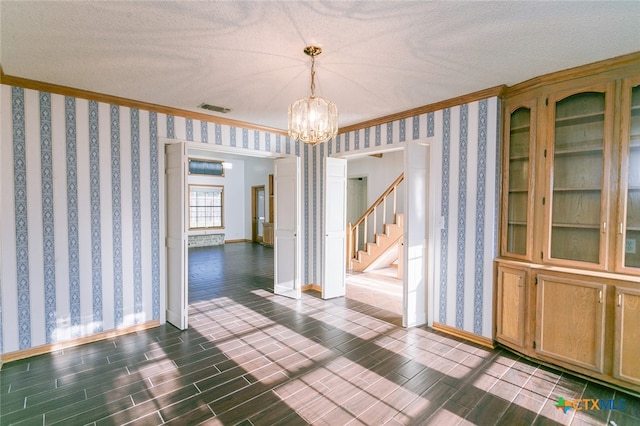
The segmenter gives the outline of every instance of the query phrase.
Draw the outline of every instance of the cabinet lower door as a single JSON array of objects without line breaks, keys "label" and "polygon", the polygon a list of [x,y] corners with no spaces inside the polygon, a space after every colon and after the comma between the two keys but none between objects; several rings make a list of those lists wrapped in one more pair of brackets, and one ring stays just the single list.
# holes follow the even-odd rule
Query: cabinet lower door
[{"label": "cabinet lower door", "polygon": [[526,303],[525,299],[526,279],[526,271],[507,267],[499,266],[498,269],[497,292],[497,307],[496,311],[497,315],[496,339],[501,342],[523,348],[525,343],[525,330],[526,320],[525,315]]},{"label": "cabinet lower door", "polygon": [[546,275],[538,275],[536,322],[536,352],[542,357],[550,358],[569,363],[601,373],[603,372],[604,344],[604,333],[606,298],[606,285],[601,283],[570,279]]},{"label": "cabinet lower door", "polygon": [[636,384],[640,385],[640,290],[617,287],[616,290],[615,339],[614,362],[614,371],[613,375],[617,378]]}]

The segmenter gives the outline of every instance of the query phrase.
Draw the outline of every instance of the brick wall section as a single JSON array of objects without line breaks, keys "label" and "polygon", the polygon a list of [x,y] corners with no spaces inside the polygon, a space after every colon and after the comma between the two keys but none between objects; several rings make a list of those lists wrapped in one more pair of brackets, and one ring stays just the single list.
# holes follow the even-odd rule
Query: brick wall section
[{"label": "brick wall section", "polygon": [[225,234],[207,234],[205,235],[190,235],[188,238],[188,247],[203,247],[210,246],[223,245],[225,240]]}]

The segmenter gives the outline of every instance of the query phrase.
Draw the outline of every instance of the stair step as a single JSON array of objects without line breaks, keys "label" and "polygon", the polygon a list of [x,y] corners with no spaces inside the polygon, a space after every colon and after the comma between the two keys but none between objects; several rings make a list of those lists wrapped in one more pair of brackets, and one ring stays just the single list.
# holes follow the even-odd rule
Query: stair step
[{"label": "stair step", "polygon": [[382,225],[383,232],[374,234],[374,241],[366,242],[364,250],[358,250],[355,258],[351,260],[352,270],[363,271],[375,262],[378,257],[383,255],[389,251],[393,246],[398,244],[404,233],[403,223],[404,219],[404,214],[396,214],[395,223],[386,223]]}]

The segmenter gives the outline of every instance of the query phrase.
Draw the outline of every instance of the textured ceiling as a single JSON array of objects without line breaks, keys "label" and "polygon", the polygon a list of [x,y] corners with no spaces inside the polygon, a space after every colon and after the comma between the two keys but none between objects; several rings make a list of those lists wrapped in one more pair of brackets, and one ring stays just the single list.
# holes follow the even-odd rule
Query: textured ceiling
[{"label": "textured ceiling", "polygon": [[195,1],[142,2],[96,1],[37,2],[1,0],[0,64],[5,74],[188,110],[206,112],[196,107],[204,102],[232,109],[228,114],[211,114],[273,128],[287,129],[287,105],[310,92],[310,59],[302,52],[305,45],[316,44],[325,50],[316,60],[316,93],[337,103],[342,127],[503,84],[512,85],[532,77],[640,50],[640,2],[526,2],[435,2],[379,1],[375,2]]}]

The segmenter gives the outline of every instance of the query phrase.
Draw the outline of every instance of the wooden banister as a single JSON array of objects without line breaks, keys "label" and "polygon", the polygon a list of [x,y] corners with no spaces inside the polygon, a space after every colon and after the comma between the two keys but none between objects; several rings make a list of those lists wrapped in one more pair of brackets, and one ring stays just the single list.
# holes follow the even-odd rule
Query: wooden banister
[{"label": "wooden banister", "polygon": [[404,173],[401,173],[366,211],[362,215],[354,224],[349,223],[347,231],[347,255],[346,264],[349,269],[352,269],[352,259],[357,258],[357,254],[360,244],[360,236],[359,227],[363,224],[362,241],[363,246],[366,247],[369,233],[368,227],[369,223],[369,216],[372,216],[373,224],[373,234],[378,233],[377,208],[382,204],[382,219],[381,226],[385,226],[387,215],[387,199],[392,195],[392,214],[395,222],[397,211],[397,188],[404,179]]}]

